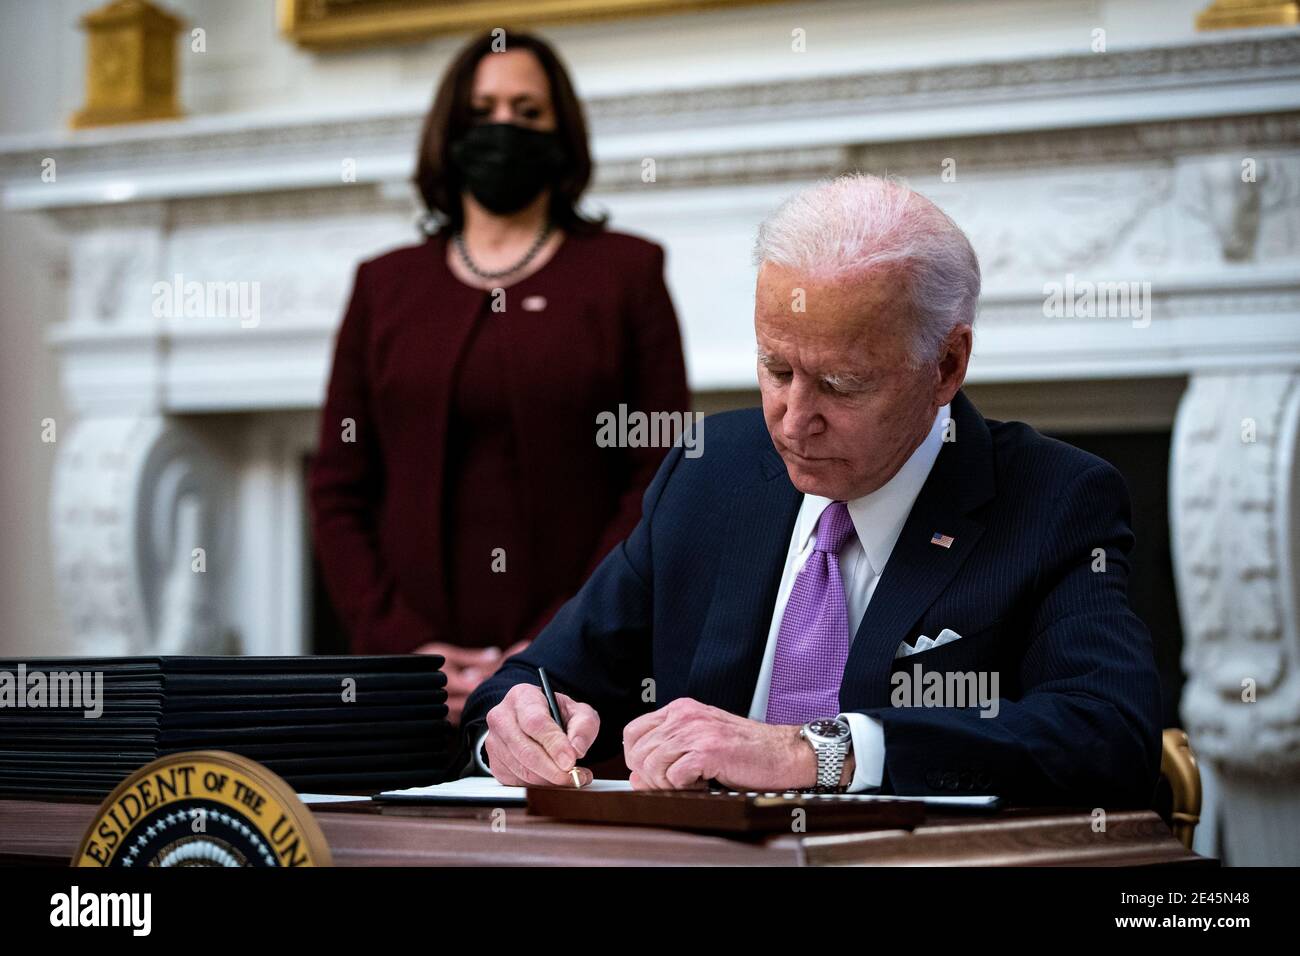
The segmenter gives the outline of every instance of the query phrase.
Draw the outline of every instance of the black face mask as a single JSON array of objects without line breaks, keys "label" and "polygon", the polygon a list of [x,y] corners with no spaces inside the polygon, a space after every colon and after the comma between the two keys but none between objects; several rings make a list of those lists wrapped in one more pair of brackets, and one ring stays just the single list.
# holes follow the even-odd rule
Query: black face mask
[{"label": "black face mask", "polygon": [[529,204],[545,186],[552,184],[564,167],[567,156],[556,132],[535,130],[508,123],[475,125],[450,146],[450,156],[465,185],[477,201],[496,214],[511,214]]}]

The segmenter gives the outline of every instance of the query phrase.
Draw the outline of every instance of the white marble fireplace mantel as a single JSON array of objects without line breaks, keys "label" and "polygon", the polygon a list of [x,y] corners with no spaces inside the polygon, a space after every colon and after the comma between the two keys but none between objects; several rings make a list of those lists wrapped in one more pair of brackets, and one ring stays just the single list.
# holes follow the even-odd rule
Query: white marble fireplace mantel
[{"label": "white marble fireplace mantel", "polygon": [[[802,183],[852,168],[900,174],[943,206],[972,235],[986,278],[971,381],[1037,383],[1042,395],[1068,406],[1077,381],[1187,382],[1173,427],[1171,515],[1188,678],[1182,715],[1197,752],[1220,771],[1237,830],[1227,835],[1237,859],[1300,861],[1300,470],[1300,29],[1211,34],[1194,42],[1046,58],[974,61],[925,68],[603,97],[587,101],[598,171],[591,201],[610,210],[615,226],[663,241],[696,391],[753,388],[751,239],[758,219]],[[6,206],[56,223],[62,242],[50,265],[66,278],[66,313],[48,328],[74,422],[60,424],[51,524],[68,623],[86,653],[238,649],[251,653],[295,653],[306,647],[306,547],[301,470],[327,374],[331,342],[357,261],[415,238],[410,173],[424,102],[347,115],[222,115],[131,127],[0,139],[0,181]],[[156,282],[256,283],[261,308],[255,324],[232,317],[157,317],[152,309]],[[1043,306],[1048,283],[1150,283],[1147,321],[1117,315],[1047,316]],[[642,182],[646,160],[654,160],[655,182]],[[204,573],[193,571],[195,548],[203,548]]]}]

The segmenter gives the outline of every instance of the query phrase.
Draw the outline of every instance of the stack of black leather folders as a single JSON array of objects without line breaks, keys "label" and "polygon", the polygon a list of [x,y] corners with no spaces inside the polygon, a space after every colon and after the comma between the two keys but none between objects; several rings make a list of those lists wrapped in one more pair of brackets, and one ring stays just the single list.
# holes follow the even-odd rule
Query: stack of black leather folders
[{"label": "stack of black leather folders", "polygon": [[0,661],[0,794],[105,795],[129,773],[159,756],[190,750],[223,750],[252,758],[280,775],[299,792],[343,791],[364,793],[438,783],[450,777],[460,741],[448,717],[442,658],[436,655],[399,656],[62,658]]}]

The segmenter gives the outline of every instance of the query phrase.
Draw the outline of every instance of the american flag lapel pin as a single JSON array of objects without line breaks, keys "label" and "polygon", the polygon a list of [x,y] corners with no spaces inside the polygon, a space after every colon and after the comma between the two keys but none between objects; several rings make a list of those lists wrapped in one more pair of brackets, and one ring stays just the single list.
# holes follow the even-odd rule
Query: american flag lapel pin
[{"label": "american flag lapel pin", "polygon": [[954,542],[954,538],[936,531],[930,540],[930,543],[945,548],[950,548]]}]

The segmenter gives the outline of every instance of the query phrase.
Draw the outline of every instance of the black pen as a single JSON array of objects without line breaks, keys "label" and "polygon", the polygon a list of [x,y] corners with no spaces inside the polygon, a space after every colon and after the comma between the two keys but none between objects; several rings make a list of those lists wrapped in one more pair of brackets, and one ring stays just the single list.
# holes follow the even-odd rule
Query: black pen
[{"label": "black pen", "polygon": [[[567,734],[567,728],[563,718],[556,698],[544,669],[539,666],[538,671],[543,692],[546,698],[553,719],[562,731]],[[570,771],[576,787],[581,788],[580,778],[576,764]]]}]

